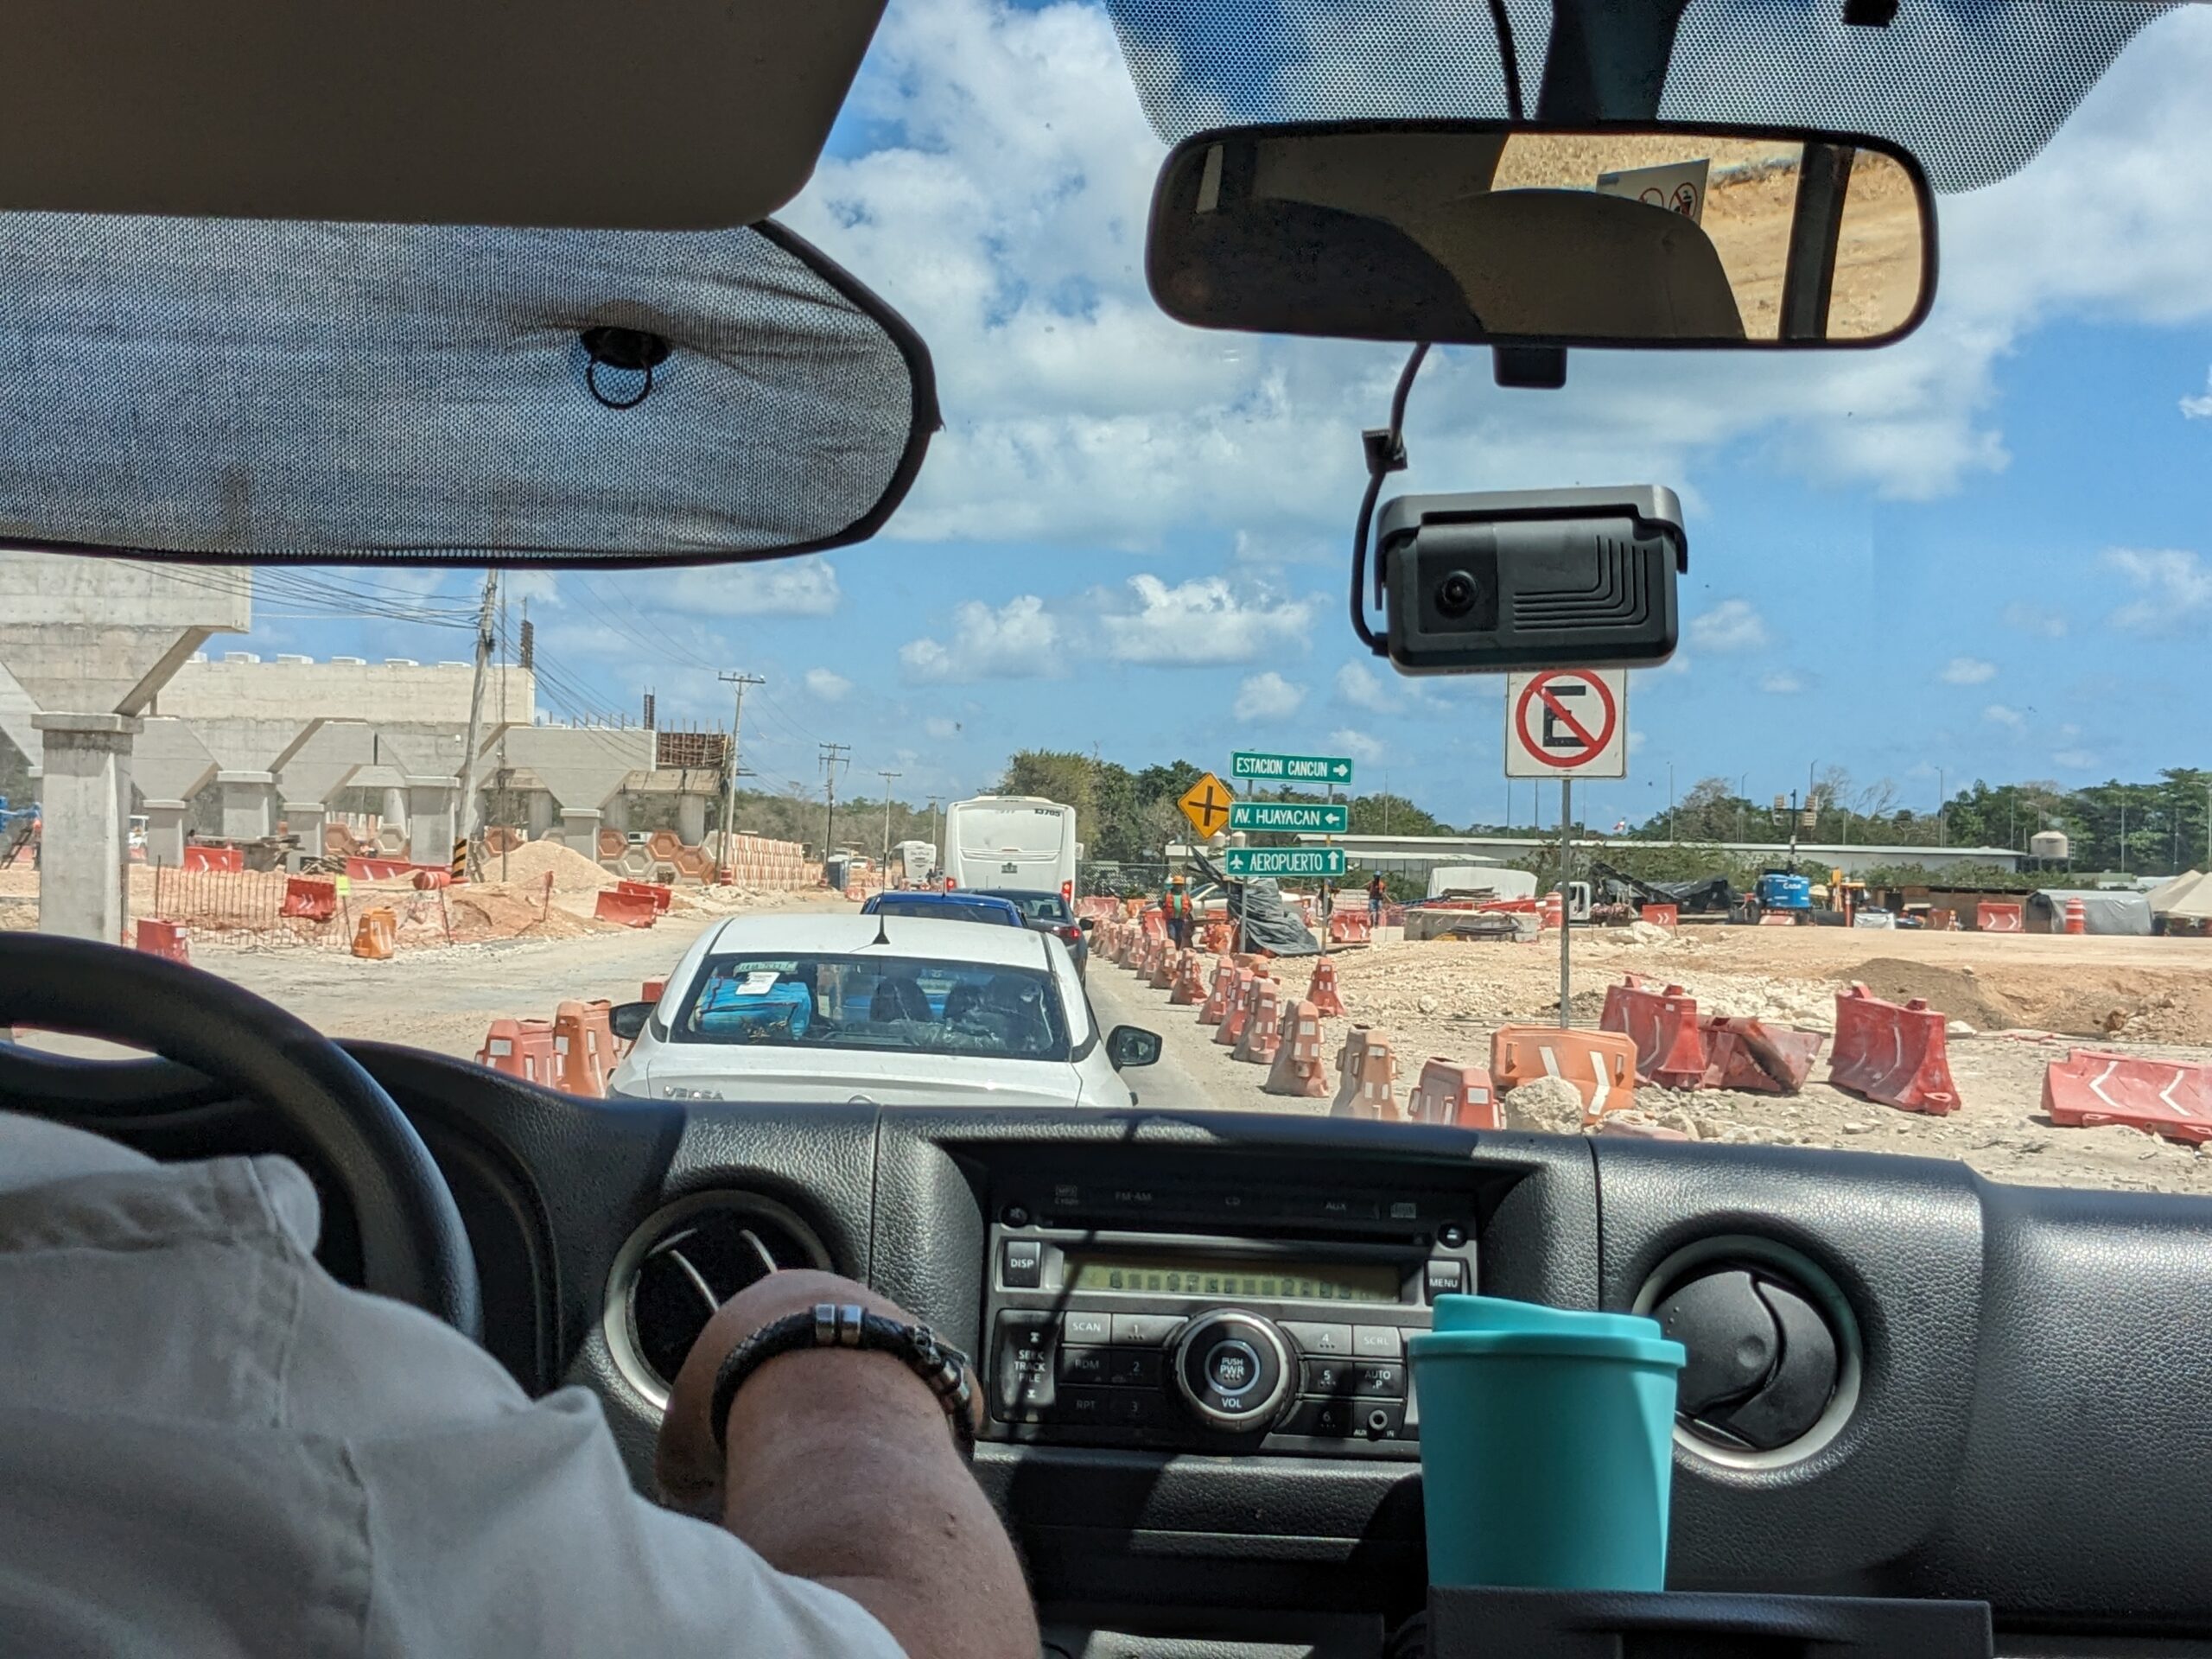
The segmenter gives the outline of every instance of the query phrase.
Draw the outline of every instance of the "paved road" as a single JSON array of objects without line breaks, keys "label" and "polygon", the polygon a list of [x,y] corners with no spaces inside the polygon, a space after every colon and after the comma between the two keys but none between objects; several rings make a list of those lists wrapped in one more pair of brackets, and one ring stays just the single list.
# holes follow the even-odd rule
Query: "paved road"
[{"label": "paved road", "polygon": [[1192,1063],[1197,1057],[1190,1054],[1179,1027],[1189,1021],[1187,1014],[1181,1010],[1173,1027],[1165,1020],[1164,995],[1141,986],[1134,975],[1102,960],[1094,960],[1087,976],[1087,989],[1096,1017],[1106,1030],[1124,1023],[1158,1032],[1166,1039],[1161,1060],[1156,1065],[1125,1073],[1142,1106],[1173,1111],[1212,1109],[1217,1103]]}]

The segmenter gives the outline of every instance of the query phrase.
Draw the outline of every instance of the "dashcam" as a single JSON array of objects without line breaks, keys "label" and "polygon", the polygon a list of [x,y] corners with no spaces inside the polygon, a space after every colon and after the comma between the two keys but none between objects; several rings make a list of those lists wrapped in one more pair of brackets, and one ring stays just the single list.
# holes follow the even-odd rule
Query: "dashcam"
[{"label": "dashcam", "polygon": [[1677,576],[1687,569],[1687,542],[1679,499],[1664,486],[1638,486],[1399,497],[1385,504],[1380,516],[1376,550],[1386,601],[1388,656],[1406,674],[1471,673],[1549,666],[1650,666],[1671,657],[1678,637]]}]

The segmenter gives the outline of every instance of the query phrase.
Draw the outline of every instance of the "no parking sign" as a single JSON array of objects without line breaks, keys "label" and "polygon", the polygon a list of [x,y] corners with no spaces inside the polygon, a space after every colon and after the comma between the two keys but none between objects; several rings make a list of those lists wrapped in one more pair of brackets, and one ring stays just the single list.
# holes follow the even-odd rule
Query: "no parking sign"
[{"label": "no parking sign", "polygon": [[1626,774],[1626,670],[1556,669],[1509,675],[1506,700],[1505,775],[1509,778],[1624,778]]}]

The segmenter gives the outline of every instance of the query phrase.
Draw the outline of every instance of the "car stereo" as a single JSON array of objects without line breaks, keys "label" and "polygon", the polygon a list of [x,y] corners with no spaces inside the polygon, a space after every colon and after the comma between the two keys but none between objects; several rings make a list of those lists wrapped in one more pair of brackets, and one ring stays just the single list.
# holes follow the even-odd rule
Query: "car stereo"
[{"label": "car stereo", "polygon": [[1282,1198],[1272,1203],[1238,1194],[1238,1231],[1066,1223],[1074,1216],[1033,1217],[1027,1205],[1007,1205],[990,1231],[983,1369],[990,1438],[1021,1441],[1351,1457],[1417,1457],[1418,1421],[1404,1338],[1429,1327],[1432,1297],[1472,1288],[1475,1261],[1466,1230],[1419,1198]]}]

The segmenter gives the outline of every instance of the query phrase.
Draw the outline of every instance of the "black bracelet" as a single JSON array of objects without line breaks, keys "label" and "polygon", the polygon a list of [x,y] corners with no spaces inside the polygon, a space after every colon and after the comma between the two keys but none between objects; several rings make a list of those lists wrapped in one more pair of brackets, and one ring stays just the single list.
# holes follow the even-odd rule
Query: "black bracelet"
[{"label": "black bracelet", "polygon": [[964,1454],[973,1455],[974,1426],[971,1413],[976,1389],[964,1353],[938,1341],[926,1325],[909,1325],[863,1310],[859,1305],[823,1302],[808,1311],[785,1315],[760,1327],[728,1353],[718,1368],[709,1402],[711,1433],[717,1449],[727,1455],[728,1419],[738,1389],[763,1364],[779,1355],[811,1349],[840,1347],[887,1353],[900,1359],[930,1387],[948,1416],[957,1444]]}]

